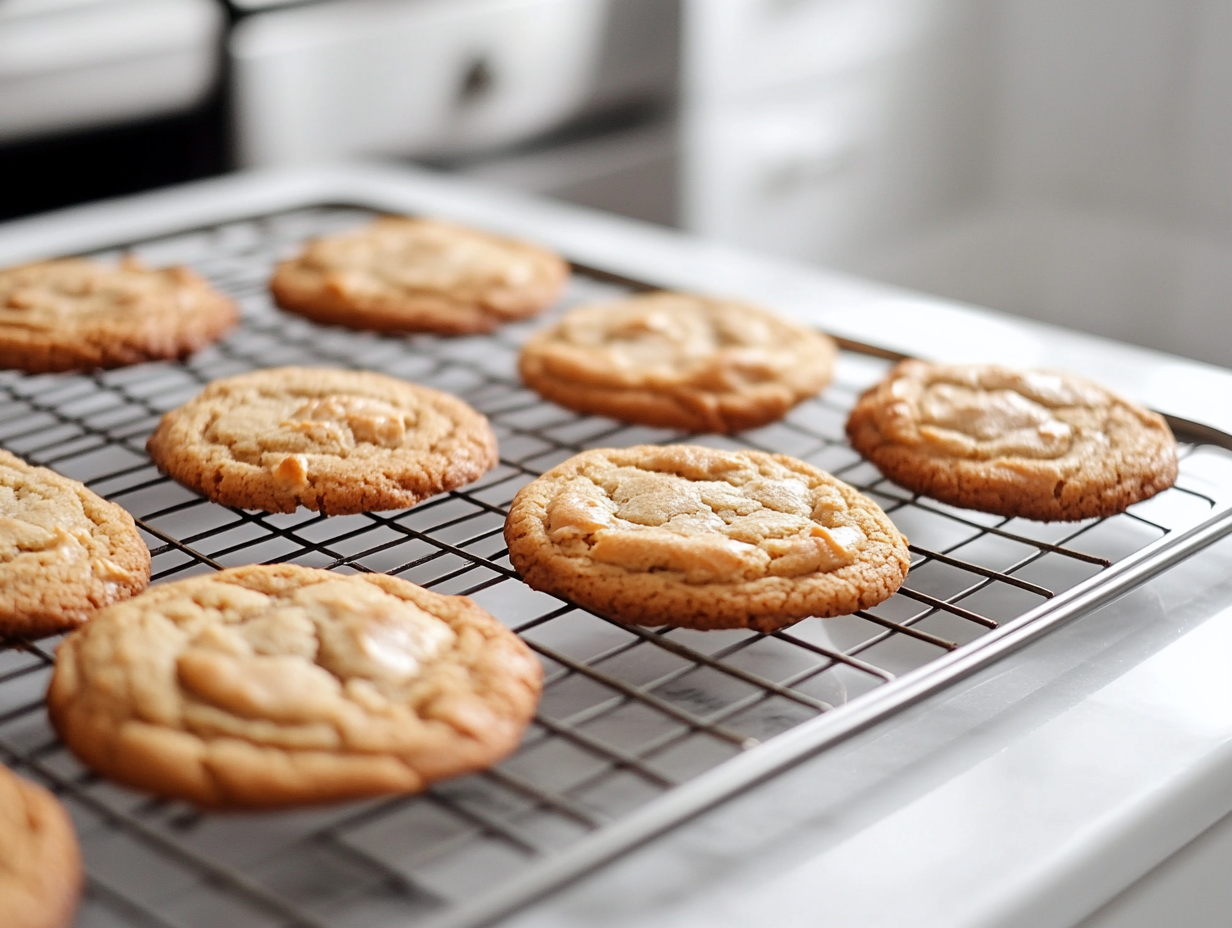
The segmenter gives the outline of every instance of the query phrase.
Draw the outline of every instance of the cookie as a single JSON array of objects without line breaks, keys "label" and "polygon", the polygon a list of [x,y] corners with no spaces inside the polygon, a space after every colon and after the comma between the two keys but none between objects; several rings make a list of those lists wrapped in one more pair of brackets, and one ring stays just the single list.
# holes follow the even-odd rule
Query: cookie
[{"label": "cookie", "polygon": [[212,382],[194,399],[165,415],[146,446],[160,470],[219,504],[276,512],[292,512],[299,506],[333,515],[409,507],[434,494],[468,484],[492,468],[497,460],[496,440],[485,418],[459,399],[426,387],[371,372],[288,367],[263,370]]},{"label": "cookie", "polygon": [[942,365],[905,360],[859,399],[846,424],[850,444],[891,480],[910,490],[959,507],[1038,520],[1074,520],[1111,515],[1172,485],[1177,475],[1176,442],[1163,418],[1075,375],[975,365]]},{"label": "cookie", "polygon": [[633,624],[773,630],[809,616],[830,617],[866,609],[888,598],[901,586],[910,564],[906,540],[874,502],[822,470],[784,455],[722,451],[699,446],[675,445],[591,450],[571,458],[521,489],[514,501],[504,528],[511,561],[531,587],[566,598],[602,616]]},{"label": "cookie", "polygon": [[513,751],[534,712],[543,677],[539,662],[519,639],[467,597],[437,594],[381,573],[345,575],[290,565],[243,567],[155,586],[141,596],[106,610],[60,645],[47,708],[61,738],[90,768],[125,785],[209,808],[269,808],[419,791],[434,781],[487,767]]},{"label": "cookie", "polygon": [[659,292],[632,297],[612,304],[583,307],[569,312],[555,325],[533,336],[520,353],[519,368],[523,381],[542,396],[569,409],[647,425],[691,431],[724,433],[753,428],[781,418],[792,406],[822,390],[830,381],[837,349],[831,339],[812,329],[792,323],[754,305],[671,292]]},{"label": "cookie", "polygon": [[569,275],[569,266],[561,257],[533,245],[434,220],[392,216],[382,217],[363,229],[311,241],[301,255],[279,264],[269,286],[279,306],[319,322],[380,331],[455,334],[487,332],[504,323],[534,316],[557,300]]},{"label": "cookie", "polygon": [[151,360],[183,357],[219,339],[239,321],[236,305],[188,268],[147,269],[129,257],[117,267],[86,259],[72,258],[30,264],[0,271],[0,367],[36,373],[118,367]]},{"label": "cookie", "polygon": [[43,468],[30,466],[10,453],[0,450],[0,636],[39,637],[79,626],[100,608],[141,592],[149,583],[151,558],[131,516],[120,507],[99,497],[80,483]]},{"label": "cookie", "polygon": [[0,923],[7,928],[68,928],[73,922],[82,883],[81,854],[69,815],[50,792],[0,766]]}]

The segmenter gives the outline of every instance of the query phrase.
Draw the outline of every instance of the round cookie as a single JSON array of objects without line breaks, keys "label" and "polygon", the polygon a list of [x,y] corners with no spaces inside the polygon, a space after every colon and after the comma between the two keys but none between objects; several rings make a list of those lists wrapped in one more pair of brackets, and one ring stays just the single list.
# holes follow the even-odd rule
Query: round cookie
[{"label": "round cookie", "polygon": [[39,637],[73,628],[88,620],[97,609],[139,593],[149,584],[151,558],[131,516],[120,507],[99,497],[80,483],[43,468],[30,466],[10,453],[0,450],[0,636]]},{"label": "round cookie", "polygon": [[147,269],[130,257],[114,267],[88,259],[72,258],[29,264],[0,271],[0,367],[35,373],[117,367],[151,360],[183,357],[218,339],[237,324],[240,315],[233,302],[210,287],[206,281],[187,268]]},{"label": "round cookie", "polygon": [[486,332],[504,323],[536,315],[557,300],[570,273],[565,260],[541,247],[438,221],[388,215],[359,230],[311,241],[300,256],[279,264],[269,286],[279,306],[319,322],[380,331],[461,334]]},{"label": "round cookie", "polygon": [[165,415],[146,446],[158,467],[181,483],[224,505],[275,512],[293,512],[298,505],[332,515],[410,507],[430,496],[472,482],[497,464],[496,440],[485,418],[461,400],[435,390],[371,372],[289,367],[264,370],[212,382],[196,398]]},{"label": "round cookie", "polygon": [[837,348],[831,339],[808,327],[789,322],[758,306],[679,293],[658,292],[631,297],[616,303],[583,307],[570,311],[557,324],[532,336],[521,352],[519,365],[523,382],[549,400],[574,410],[647,425],[692,431],[725,433],[753,428],[780,418],[794,405],[820,391],[830,381]]},{"label": "round cookie", "polygon": [[153,587],[144,595],[104,611],[61,645],[47,700],[52,723],[69,747],[94,770],[125,785],[210,808],[269,808],[419,791],[436,780],[478,770],[497,762],[515,748],[537,705],[542,668],[525,644],[470,599],[433,593],[403,580],[379,574],[344,575],[289,565],[243,567]]},{"label": "round cookie", "polygon": [[827,473],[786,455],[722,451],[698,446],[678,445],[591,450],[571,458],[521,489],[514,501],[504,528],[511,561],[531,588],[559,595],[603,616],[634,624],[670,624],[704,629],[746,627],[769,631],[810,616],[831,617],[869,608],[891,596],[902,584],[910,564],[906,540],[874,502]]},{"label": "round cookie", "polygon": [[0,766],[0,923],[7,928],[68,928],[73,922],[82,883],[81,855],[70,816],[50,792]]},{"label": "round cookie", "polygon": [[849,417],[846,430],[851,444],[890,479],[908,489],[957,506],[1003,515],[1043,520],[1076,520],[1113,514],[1172,485],[1177,475],[1176,442],[1163,418],[1075,375],[976,365],[942,365],[906,360],[860,398]]}]

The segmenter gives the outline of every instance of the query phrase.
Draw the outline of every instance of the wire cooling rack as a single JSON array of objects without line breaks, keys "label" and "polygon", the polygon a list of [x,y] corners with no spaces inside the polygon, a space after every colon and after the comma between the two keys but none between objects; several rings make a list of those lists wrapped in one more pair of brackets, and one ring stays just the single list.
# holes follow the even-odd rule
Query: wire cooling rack
[{"label": "wire cooling rack", "polygon": [[[576,414],[547,403],[520,385],[514,371],[518,345],[541,321],[508,326],[493,335],[463,338],[389,337],[319,326],[274,309],[265,289],[274,261],[295,251],[305,238],[357,225],[372,216],[365,210],[322,206],[240,221],[128,246],[150,264],[188,263],[241,303],[244,325],[222,343],[179,363],[155,363],[86,375],[0,375],[0,446],[84,483],[132,512],[152,552],[154,582],[255,562],[289,562],[345,572],[383,570],[441,592],[469,594],[522,636],[542,659],[547,676],[542,704],[519,752],[490,771],[439,784],[424,794],[290,812],[216,815],[118,788],[89,773],[56,741],[41,701],[51,672],[55,641],[9,642],[0,652],[0,759],[55,789],[72,813],[83,845],[88,877],[81,926],[324,926],[358,928],[472,923],[476,900],[567,875],[560,864],[623,827],[633,833],[648,809],[668,809],[673,797],[775,736],[822,716],[841,718],[902,677],[969,651],[985,636],[1098,584],[1150,550],[1208,527],[1232,503],[1232,454],[1210,445],[1184,445],[1178,485],[1112,519],[1050,524],[985,515],[914,497],[887,481],[844,442],[843,425],[856,396],[885,372],[888,360],[845,349],[833,385],[777,423],[732,437],[691,435]],[[786,452],[836,474],[876,499],[912,541],[913,565],[906,586],[877,608],[835,620],[810,619],[775,633],[622,627],[522,585],[509,563],[501,534],[506,508],[521,485],[584,448],[676,441]],[[349,516],[275,515],[216,506],[158,474],[143,447],[159,417],[219,377],[286,363],[376,370],[455,393],[489,416],[500,442],[501,465],[473,485],[405,510]],[[630,282],[578,268],[561,307],[629,292]]]}]

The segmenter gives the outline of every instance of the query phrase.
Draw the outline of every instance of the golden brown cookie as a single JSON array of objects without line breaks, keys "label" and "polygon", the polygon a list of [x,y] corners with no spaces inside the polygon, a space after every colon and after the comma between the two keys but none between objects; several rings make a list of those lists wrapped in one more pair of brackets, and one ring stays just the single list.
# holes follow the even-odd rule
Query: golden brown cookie
[{"label": "golden brown cookie", "polygon": [[98,609],[140,592],[149,584],[151,558],[131,516],[120,507],[101,498],[80,483],[43,468],[30,466],[10,453],[0,450],[0,636],[40,637],[81,625]]},{"label": "golden brown cookie", "polygon": [[714,628],[751,627],[767,632],[810,616],[831,617],[870,607],[892,595],[902,584],[910,563],[906,540],[874,502],[827,473],[785,455],[721,451],[698,446],[676,445],[591,450],[571,458],[523,488],[514,500],[504,529],[511,560],[529,586],[569,599],[598,614],[629,623]]},{"label": "golden brown cookie", "polygon": [[289,565],[243,567],[152,587],[146,594],[104,611],[61,645],[47,701],[51,719],[64,741],[89,767],[122,784],[213,808],[267,808],[418,791],[437,780],[487,767],[513,751],[535,709],[543,675],[538,661],[519,639],[467,597],[436,594],[402,580],[379,574],[344,575]]},{"label": "golden brown cookie", "polygon": [[332,515],[411,507],[426,497],[470,483],[493,467],[497,460],[496,440],[485,418],[461,400],[432,389],[371,372],[289,367],[264,370],[212,382],[194,399],[165,415],[146,446],[158,467],[181,483],[224,505],[288,513],[300,506]]},{"label": "golden brown cookie", "polygon": [[793,406],[829,384],[836,352],[833,341],[813,329],[793,323],[753,305],[670,292],[659,292],[631,297],[616,303],[574,309],[555,325],[534,335],[520,353],[520,372],[527,385],[548,399],[570,409],[642,424],[700,432],[734,432],[778,420]]},{"label": "golden brown cookie", "polygon": [[1040,520],[1076,520],[1113,514],[1172,485],[1177,475],[1176,442],[1163,418],[1075,375],[976,365],[941,365],[906,360],[860,398],[846,423],[850,443],[890,479],[908,489],[960,507]]},{"label": "golden brown cookie", "polygon": [[0,765],[0,923],[7,928],[68,928],[73,922],[82,883],[81,854],[70,817],[53,795],[45,789],[20,777]]},{"label": "golden brown cookie", "polygon": [[500,324],[536,315],[557,300],[569,275],[569,265],[560,257],[537,246],[438,221],[388,215],[362,229],[312,241],[299,257],[280,263],[269,286],[279,306],[322,323],[382,331],[464,334],[489,331]]},{"label": "golden brown cookie", "polygon": [[130,257],[116,267],[87,259],[73,258],[35,263],[0,271],[0,366],[34,373],[123,366],[150,360],[182,357],[217,340],[239,321],[236,305],[188,268],[147,269]]}]

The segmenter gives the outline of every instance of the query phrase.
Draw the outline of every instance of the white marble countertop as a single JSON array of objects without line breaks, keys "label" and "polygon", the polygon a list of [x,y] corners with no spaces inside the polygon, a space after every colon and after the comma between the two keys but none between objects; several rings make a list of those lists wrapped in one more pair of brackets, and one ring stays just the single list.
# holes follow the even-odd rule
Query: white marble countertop
[{"label": "white marble countertop", "polygon": [[[1232,809],[1232,540],[1215,545],[1134,592],[863,733],[770,779],[504,921],[515,928],[719,926],[980,926],[1072,926]],[[418,174],[366,168],[246,176],[74,213],[73,249],[122,239],[129,228],[147,234],[162,210],[177,224],[190,202],[202,221],[265,208],[313,185],[402,196],[406,207],[524,235],[564,249],[576,260],[672,286],[756,298],[843,336],[928,358],[991,361],[1079,370],[1157,409],[1232,432],[1232,371],[702,243],[633,222]],[[54,215],[11,224],[0,232],[0,264],[66,250],[62,223]]]}]

